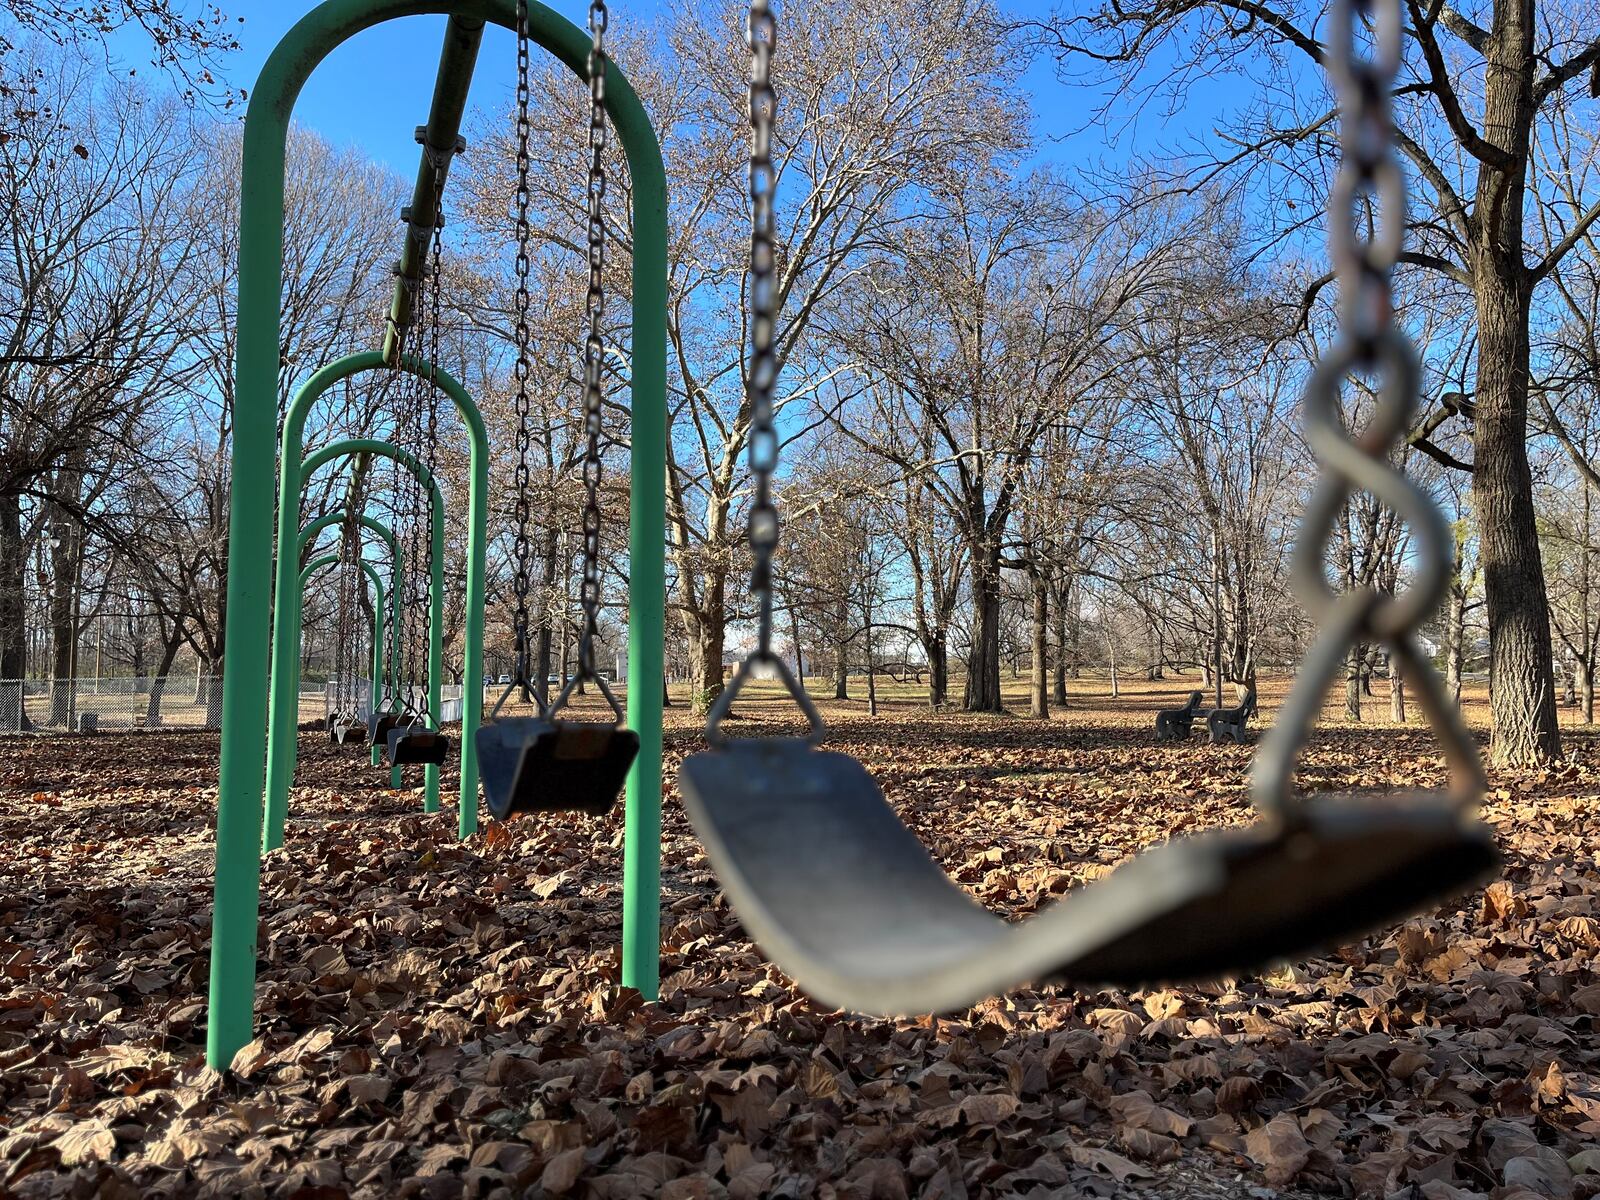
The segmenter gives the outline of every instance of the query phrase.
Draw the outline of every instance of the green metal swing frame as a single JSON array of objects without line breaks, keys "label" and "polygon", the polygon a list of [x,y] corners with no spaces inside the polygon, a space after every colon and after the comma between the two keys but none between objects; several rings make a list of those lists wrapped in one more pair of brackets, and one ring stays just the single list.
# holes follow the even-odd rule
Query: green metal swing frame
[{"label": "green metal swing frame", "polygon": [[[299,656],[299,608],[302,597],[290,560],[281,557],[277,565],[277,619],[273,628],[268,733],[265,819],[262,830],[262,850],[274,850],[283,844],[288,795],[293,782],[297,752],[298,694],[294,679]],[[442,696],[444,580],[443,571],[445,506],[442,491],[424,464],[409,452],[380,439],[346,439],[322,448],[300,462],[298,470],[282,467],[279,502],[281,544],[289,544],[283,529],[299,527],[299,496],[304,480],[322,466],[337,459],[375,456],[389,459],[412,474],[429,497],[430,557],[428,640],[428,711],[437,715]],[[469,668],[475,654],[481,658],[483,585],[485,545],[482,487],[474,487],[469,520],[467,587],[469,618],[466,623],[463,730],[476,729],[481,702],[481,675],[475,681]],[[462,838],[475,833],[477,776],[474,762],[462,754],[458,825]],[[424,812],[440,811],[439,767],[425,767]],[[292,448],[293,423],[285,422],[285,450]],[[470,690],[475,682],[480,694],[479,706],[469,707]]]},{"label": "green metal swing frame", "polygon": [[[388,594],[375,567],[364,560],[359,560],[359,565],[371,584],[374,592],[374,615],[373,642],[371,660],[371,693],[369,703],[374,707],[378,700],[380,687],[379,682],[384,669],[383,634],[384,615]],[[339,553],[323,555],[312,560],[300,573],[301,590],[320,571],[341,561]],[[295,680],[297,693],[300,680],[297,671]]]},{"label": "green metal swing frame", "polygon": [[[222,1070],[253,1035],[268,709],[268,664],[273,608],[273,509],[283,252],[286,141],[295,99],[310,73],[330,52],[355,34],[389,20],[418,14],[450,17],[433,101],[465,96],[483,24],[516,29],[516,0],[326,0],[291,28],[268,58],[252,93],[244,128],[227,600],[229,648],[224,686],[207,1045],[207,1063]],[[659,989],[661,748],[661,693],[664,635],[666,394],[667,194],[659,143],[638,96],[614,62],[607,62],[606,109],[628,160],[632,186],[633,280],[632,444],[629,555],[629,654],[628,723],[642,743],[627,781],[622,982],[652,1000]],[[545,5],[528,0],[530,39],[584,79],[591,37]],[[464,707],[475,725],[482,703],[481,650],[467,655]],[[296,511],[278,545],[294,546],[299,518],[299,486],[284,493]],[[300,452],[285,436],[280,456],[288,471],[300,471]],[[469,579],[467,616],[481,635],[482,596],[473,597]],[[393,317],[384,348],[372,356],[393,367],[396,322]],[[410,303],[397,287],[394,310],[403,317]],[[461,813],[476,815],[476,786]],[[418,171],[418,195],[433,175]],[[298,585],[298,572],[290,571],[289,592]],[[470,43],[471,55],[452,50]]]},{"label": "green metal swing frame", "polygon": [[[386,674],[382,680],[374,669],[371,707],[375,711],[386,685],[391,690],[399,686],[403,660],[403,606],[405,574],[403,549],[388,525],[362,512],[354,517],[356,524],[376,534],[390,551],[391,579],[387,594],[392,599],[389,664]],[[341,507],[315,520],[302,529],[298,539],[299,557],[304,557],[305,550],[323,530],[344,523],[349,519],[347,510]],[[309,577],[303,569],[293,617],[295,623],[290,643],[298,647],[300,643],[305,585]],[[300,683],[299,658],[297,654],[293,690],[298,705]],[[371,765],[380,766],[383,756],[380,747],[374,745],[371,750]],[[401,768],[391,767],[391,787],[401,787]],[[271,738],[269,717],[269,763]]]}]

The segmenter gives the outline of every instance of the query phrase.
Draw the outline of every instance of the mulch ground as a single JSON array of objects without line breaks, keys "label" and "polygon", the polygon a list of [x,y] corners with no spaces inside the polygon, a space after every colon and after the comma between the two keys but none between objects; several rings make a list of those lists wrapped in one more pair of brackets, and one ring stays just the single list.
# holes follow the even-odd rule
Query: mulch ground
[{"label": "mulch ground", "polygon": [[[1511,1200],[1600,1196],[1600,911],[1596,851],[1600,753],[1579,738],[1577,760],[1557,770],[1493,776],[1488,810],[1507,858],[1505,875],[1486,890],[1319,958],[1219,984],[1138,992],[1029,988],[939,1020],[869,1021],[818,1008],[763,959],[728,908],[672,793],[666,803],[661,1001],[650,1004],[618,986],[622,817],[522,819],[458,843],[450,812],[430,816],[356,757],[306,734],[287,847],[264,862],[257,1038],[224,1074],[203,1065],[217,741],[213,734],[155,734],[0,741],[0,1196],[818,1198],[1339,1196]],[[1077,712],[1053,723],[902,713],[876,719],[835,710],[833,744],[863,757],[897,808],[951,873],[994,910],[1021,917],[1171,834],[1245,821],[1248,748],[1152,745],[1145,712]],[[1302,775],[1313,786],[1437,783],[1441,768],[1425,736],[1411,729],[1331,729],[1306,753]],[[700,738],[683,717],[669,732],[667,779]]]}]

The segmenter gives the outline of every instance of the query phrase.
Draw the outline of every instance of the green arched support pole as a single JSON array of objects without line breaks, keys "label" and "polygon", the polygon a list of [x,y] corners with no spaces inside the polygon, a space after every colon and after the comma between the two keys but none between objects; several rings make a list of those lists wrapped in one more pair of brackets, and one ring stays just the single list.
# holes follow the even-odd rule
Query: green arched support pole
[{"label": "green arched support pole", "polygon": [[[373,678],[374,689],[371,710],[375,712],[384,696],[395,694],[401,683],[403,663],[403,606],[405,571],[403,550],[389,526],[366,514],[358,514],[355,519],[359,525],[377,534],[390,551],[391,579],[388,594],[392,599],[389,668],[381,683],[376,673]],[[306,549],[323,530],[347,521],[346,509],[340,508],[310,523],[299,533],[298,546],[302,558]],[[305,575],[304,570],[295,613],[291,644],[300,648]],[[398,765],[390,768],[391,787],[398,788],[402,785],[402,770]],[[383,750],[375,744],[371,749],[371,761],[374,766],[381,765]],[[299,698],[299,657],[297,653],[295,682],[292,690],[295,694],[297,715]],[[297,753],[297,744],[291,740],[290,784],[293,779],[293,760]],[[269,716],[269,780],[272,747]]]},{"label": "green arched support pole", "polygon": [[[307,77],[330,52],[360,31],[395,18],[432,14],[515,29],[516,0],[327,0],[300,20],[273,50],[252,91],[244,129],[227,598],[228,623],[207,1039],[207,1062],[220,1070],[253,1036],[272,590],[273,484],[277,427],[286,141],[294,103]],[[667,195],[658,141],[636,93],[613,61],[606,70],[605,105],[629,164],[633,208],[632,369],[628,723],[640,735],[640,752],[629,776],[626,805],[622,982],[652,999],[658,992],[661,765],[661,693],[664,620]],[[542,4],[529,0],[530,37],[582,79],[586,73],[590,36]],[[481,684],[465,688],[465,704],[481,706]],[[481,662],[468,655],[467,667],[481,678]],[[468,619],[482,619],[480,607],[468,606]],[[284,546],[290,545],[298,524],[290,524]],[[298,466],[299,453],[280,455]]]},{"label": "green arched support pole", "polygon": [[[279,556],[276,613],[272,644],[266,809],[261,845],[268,850],[282,846],[288,796],[295,769],[298,698],[295,682],[299,655],[299,620],[300,588],[292,559]],[[444,501],[436,480],[416,457],[390,443],[375,439],[349,439],[326,446],[304,459],[296,473],[284,467],[284,480],[295,484],[294,500],[287,493],[279,500],[281,515],[292,516],[298,529],[298,491],[302,481],[328,462],[361,454],[388,458],[412,473],[429,496],[431,558],[428,642],[428,710],[436,721],[441,702],[444,589],[443,560],[444,536]],[[463,777],[459,823],[466,837],[476,826],[476,774],[469,792]],[[439,767],[432,765],[425,767],[424,812],[439,811]],[[482,537],[469,539],[469,595],[473,578],[482,579],[484,549]],[[481,659],[481,624],[477,627],[478,645],[473,640],[474,631],[469,624],[466,651],[469,662],[475,652]],[[477,713],[465,711],[463,729],[476,727]],[[299,544],[297,534],[283,544]],[[468,774],[463,752],[462,775]]]},{"label": "green arched support pole", "polygon": [[[385,589],[375,568],[364,560],[359,563],[372,585],[374,593],[374,621],[372,634],[371,675],[371,704],[375,709],[379,696],[379,680],[384,669],[383,656],[383,626],[386,598]],[[341,561],[339,554],[329,554],[315,559],[300,573],[300,586],[303,592],[304,587],[317,572]],[[297,657],[295,676],[295,691],[298,703],[300,676]],[[397,603],[395,611],[400,611]]]}]

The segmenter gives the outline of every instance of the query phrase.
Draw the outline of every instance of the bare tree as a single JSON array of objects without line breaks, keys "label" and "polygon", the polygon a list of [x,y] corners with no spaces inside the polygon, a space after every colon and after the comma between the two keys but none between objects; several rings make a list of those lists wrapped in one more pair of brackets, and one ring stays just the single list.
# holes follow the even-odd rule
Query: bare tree
[{"label": "bare tree", "polygon": [[[1472,416],[1475,505],[1491,636],[1494,728],[1490,753],[1497,763],[1525,763],[1559,756],[1550,634],[1527,448],[1530,363],[1529,303],[1600,217],[1600,197],[1542,189],[1529,171],[1534,151],[1578,100],[1600,58],[1600,41],[1588,5],[1553,0],[1538,10],[1529,0],[1488,0],[1476,10],[1407,0],[1407,74],[1396,91],[1399,143],[1418,184],[1405,265],[1439,274],[1472,296],[1478,325],[1474,407],[1455,411]],[[1207,73],[1250,71],[1271,86],[1199,175],[1276,165],[1274,206],[1292,232],[1320,215],[1335,116],[1320,78],[1307,79],[1290,61],[1319,69],[1326,53],[1317,25],[1321,4],[1307,12],[1267,0],[1145,0],[1139,4],[1109,3],[1043,28],[1061,59],[1105,63],[1128,88],[1170,88],[1177,95],[1194,68]],[[1175,45],[1179,66],[1153,82],[1160,46]],[[1538,207],[1552,216],[1547,233],[1529,219]]]}]

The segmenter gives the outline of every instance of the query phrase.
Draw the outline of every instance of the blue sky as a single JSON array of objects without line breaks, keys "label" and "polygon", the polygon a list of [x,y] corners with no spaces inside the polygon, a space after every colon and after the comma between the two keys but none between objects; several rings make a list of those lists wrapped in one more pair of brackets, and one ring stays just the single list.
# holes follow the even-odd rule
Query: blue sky
[{"label": "blue sky", "polygon": [[[418,156],[411,131],[425,119],[445,18],[430,16],[399,19],[364,32],[339,48],[316,69],[296,105],[296,119],[336,143],[356,145],[406,178],[414,173]],[[1085,86],[1066,86],[1056,79],[1048,61],[1032,66],[1024,82],[1032,93],[1043,159],[1072,164],[1104,157],[1117,162],[1133,151],[1149,152],[1209,132],[1229,94],[1224,84],[1193,87],[1179,115],[1166,119],[1155,108],[1147,112],[1109,148],[1105,128],[1089,125],[1089,116],[1101,97]],[[220,0],[223,10],[244,22],[235,26],[242,49],[224,60],[224,75],[232,86],[250,88],[271,49],[295,21],[314,6],[311,0]],[[492,26],[486,32],[469,103],[490,110],[509,100],[515,43],[510,33]],[[125,64],[147,74],[148,48],[132,36],[118,36],[111,49]],[[1044,18],[1053,6],[1046,0],[1018,0],[1005,6],[1007,12],[1025,18]],[[658,6],[652,2],[612,4],[613,27],[638,14],[653,16]],[[586,20],[587,3],[558,0],[552,6],[581,26]]]}]

